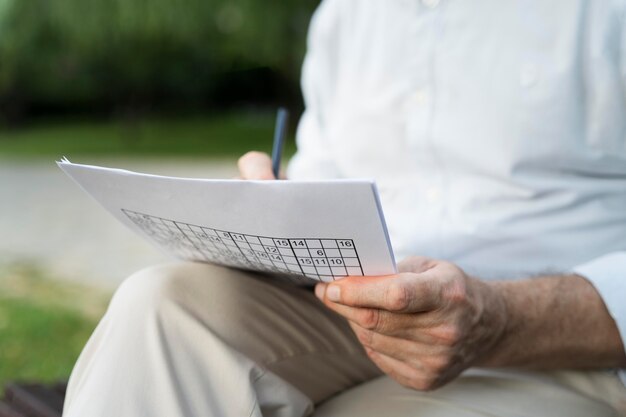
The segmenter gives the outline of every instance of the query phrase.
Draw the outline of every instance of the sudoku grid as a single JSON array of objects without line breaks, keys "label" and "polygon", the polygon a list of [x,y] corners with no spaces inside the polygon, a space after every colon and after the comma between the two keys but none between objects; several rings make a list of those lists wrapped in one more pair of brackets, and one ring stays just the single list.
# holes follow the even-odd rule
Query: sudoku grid
[{"label": "sudoku grid", "polygon": [[138,227],[159,244],[183,259],[208,262],[243,268],[284,274],[288,276],[303,276],[322,281],[327,281],[346,276],[364,275],[356,247],[352,239],[295,238],[273,237],[244,234],[181,222],[124,209],[123,213]]}]

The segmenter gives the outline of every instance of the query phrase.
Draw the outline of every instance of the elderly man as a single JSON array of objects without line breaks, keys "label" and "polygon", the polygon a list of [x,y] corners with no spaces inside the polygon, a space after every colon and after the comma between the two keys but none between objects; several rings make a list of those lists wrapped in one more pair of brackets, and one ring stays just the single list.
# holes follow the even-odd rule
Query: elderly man
[{"label": "elderly man", "polygon": [[[303,76],[306,109],[298,130],[298,151],[287,172],[291,179],[374,177],[378,183],[395,252],[402,258],[397,276],[350,277],[310,291],[247,272],[200,264],[173,264],[146,269],[125,280],[81,356],[70,380],[65,416],[190,416],[304,416],[313,413],[320,416],[612,416],[626,413],[626,392],[618,369],[626,367],[623,338],[626,332],[626,2],[621,0],[488,1],[418,0],[325,0],[312,20]],[[240,159],[241,176],[250,179],[272,179],[270,161],[264,154],[250,153]]]}]

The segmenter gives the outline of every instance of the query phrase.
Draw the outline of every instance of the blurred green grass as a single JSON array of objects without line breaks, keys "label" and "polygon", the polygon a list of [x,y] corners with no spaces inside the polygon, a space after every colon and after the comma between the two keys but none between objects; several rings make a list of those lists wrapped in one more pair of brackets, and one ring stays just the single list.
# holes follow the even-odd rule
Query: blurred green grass
[{"label": "blurred green grass", "polygon": [[[103,121],[75,120],[70,119],[42,121],[17,129],[0,128],[0,156],[9,157],[48,157],[58,158],[64,155],[74,157],[78,156],[131,157],[187,157],[191,158],[218,157],[236,157],[250,150],[271,151],[275,116],[270,112],[236,112],[217,115],[155,116],[144,118]],[[295,152],[294,140],[291,136],[286,145],[285,152],[287,156]]]},{"label": "blurred green grass", "polygon": [[80,285],[57,281],[48,277],[37,268],[27,264],[4,265],[0,269],[0,387],[10,380],[33,380],[50,382],[67,379],[79,354],[105,309],[109,296],[98,291]]}]

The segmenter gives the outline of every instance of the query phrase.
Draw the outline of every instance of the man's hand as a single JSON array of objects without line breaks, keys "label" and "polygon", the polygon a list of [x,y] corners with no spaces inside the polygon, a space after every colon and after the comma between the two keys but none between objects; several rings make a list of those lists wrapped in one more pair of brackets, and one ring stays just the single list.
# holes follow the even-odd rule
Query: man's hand
[{"label": "man's hand", "polygon": [[346,318],[371,359],[386,373],[403,385],[420,390],[434,389],[450,381],[469,366],[506,367],[522,367],[538,369],[558,369],[569,368],[590,369],[626,367],[626,352],[616,325],[594,286],[583,277],[574,274],[552,275],[520,280],[484,282],[467,276],[460,268],[448,262],[415,257],[399,264],[400,274],[377,277],[350,277],[328,284],[317,284],[316,294],[327,306]]},{"label": "man's hand", "polygon": [[386,373],[403,385],[420,390],[434,389],[452,380],[467,368],[475,364],[491,351],[501,338],[507,321],[507,313],[504,301],[497,291],[481,281],[468,277],[461,269],[450,263],[415,256],[399,263],[400,274],[380,277],[349,277],[328,285],[318,283],[315,294],[330,308],[346,318],[371,359]]},{"label": "man's hand", "polygon": [[[245,154],[238,159],[239,178],[247,180],[272,180],[276,179],[273,174],[272,169],[272,162],[270,157],[264,153],[256,151],[252,151]],[[285,178],[281,173],[281,178]]]}]

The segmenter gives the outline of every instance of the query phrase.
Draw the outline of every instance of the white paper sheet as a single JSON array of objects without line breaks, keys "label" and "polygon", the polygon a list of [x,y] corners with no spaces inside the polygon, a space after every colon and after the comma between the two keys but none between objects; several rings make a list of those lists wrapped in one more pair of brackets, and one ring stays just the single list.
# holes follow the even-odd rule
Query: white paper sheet
[{"label": "white paper sheet", "polygon": [[177,178],[136,173],[124,170],[74,164],[65,159],[57,164],[88,193],[119,220],[170,254],[186,260],[204,262],[257,271],[288,278],[296,282],[329,281],[348,275],[382,275],[396,273],[396,266],[375,184],[365,180],[299,181],[256,181]]}]

